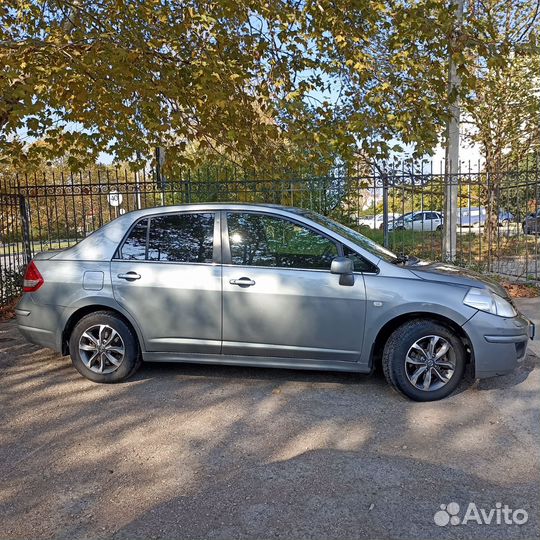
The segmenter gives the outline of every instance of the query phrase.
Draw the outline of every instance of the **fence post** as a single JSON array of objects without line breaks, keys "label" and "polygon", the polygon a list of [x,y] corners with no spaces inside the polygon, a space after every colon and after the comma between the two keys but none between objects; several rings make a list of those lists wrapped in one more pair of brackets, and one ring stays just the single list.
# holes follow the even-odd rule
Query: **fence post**
[{"label": "fence post", "polygon": [[23,243],[24,264],[28,264],[32,258],[32,250],[30,230],[30,216],[29,207],[28,203],[26,199],[23,195],[19,194],[19,205],[21,221],[22,225]]},{"label": "fence post", "polygon": [[[492,272],[492,254],[493,256],[492,247],[493,236],[492,233],[492,225],[491,221],[493,204],[492,206],[493,190],[493,180],[494,180],[488,166],[487,171],[487,184],[486,219],[484,225],[484,232],[485,232],[487,228],[487,239],[486,237],[488,253],[487,254],[487,272]],[[479,235],[483,233],[480,229],[479,231]],[[497,220],[496,226],[498,226],[498,215]]]}]

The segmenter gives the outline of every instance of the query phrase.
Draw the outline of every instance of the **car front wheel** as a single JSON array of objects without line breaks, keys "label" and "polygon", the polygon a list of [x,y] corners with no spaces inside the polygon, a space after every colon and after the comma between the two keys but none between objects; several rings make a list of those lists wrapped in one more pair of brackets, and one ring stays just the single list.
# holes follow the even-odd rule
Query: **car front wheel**
[{"label": "car front wheel", "polygon": [[141,357],[136,336],[131,328],[127,325],[125,321],[110,311],[99,311],[84,316],[75,326],[72,332],[69,343],[70,354],[74,366],[83,376],[95,382],[104,383],[113,383],[125,380],[137,370],[141,362]]},{"label": "car front wheel", "polygon": [[392,387],[407,397],[416,401],[432,401],[442,399],[452,393],[457,387],[464,374],[466,359],[466,354],[464,346],[460,338],[449,329],[438,322],[427,320],[418,320],[405,323],[396,329],[389,338],[385,346],[382,360],[384,373],[387,380]]}]

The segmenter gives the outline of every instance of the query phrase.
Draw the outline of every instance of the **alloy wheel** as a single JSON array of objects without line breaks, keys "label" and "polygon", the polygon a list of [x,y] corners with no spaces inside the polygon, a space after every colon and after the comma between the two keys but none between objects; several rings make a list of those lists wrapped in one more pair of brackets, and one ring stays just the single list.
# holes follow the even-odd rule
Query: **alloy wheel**
[{"label": "alloy wheel", "polygon": [[415,388],[425,391],[434,391],[439,389],[446,385],[452,377],[456,368],[456,359],[455,352],[450,342],[441,336],[434,335],[430,335],[421,338],[414,342],[409,349],[405,359],[405,369],[406,375],[409,381]]},{"label": "alloy wheel", "polygon": [[101,324],[92,326],[83,332],[79,340],[79,350],[80,356],[85,366],[92,371],[99,374],[105,374],[114,372],[120,367],[125,356],[125,344],[120,335],[115,329],[108,325]]}]

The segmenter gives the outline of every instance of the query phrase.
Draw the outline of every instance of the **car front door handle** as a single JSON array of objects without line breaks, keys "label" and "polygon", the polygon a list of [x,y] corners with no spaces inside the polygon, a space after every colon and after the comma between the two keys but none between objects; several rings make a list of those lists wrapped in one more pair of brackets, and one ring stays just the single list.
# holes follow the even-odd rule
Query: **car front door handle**
[{"label": "car front door handle", "polygon": [[132,272],[122,273],[121,273],[116,276],[120,279],[122,279],[130,281],[137,280],[141,278],[141,275],[135,272],[131,271]]},{"label": "car front door handle", "polygon": [[241,287],[247,287],[255,285],[255,281],[251,279],[246,277],[241,277],[243,278],[236,279],[232,279],[228,282],[233,285],[237,285]]}]

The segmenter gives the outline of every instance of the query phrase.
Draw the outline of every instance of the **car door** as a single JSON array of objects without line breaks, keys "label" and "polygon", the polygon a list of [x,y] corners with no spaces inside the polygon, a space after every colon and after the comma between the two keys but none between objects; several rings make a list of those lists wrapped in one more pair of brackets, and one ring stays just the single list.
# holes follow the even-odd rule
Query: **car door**
[{"label": "car door", "polygon": [[418,212],[413,215],[411,224],[411,228],[416,231],[420,231],[424,229],[425,225],[424,220],[424,215],[426,215],[422,212]]},{"label": "car door", "polygon": [[435,231],[441,224],[441,220],[439,214],[435,212],[425,212],[424,215],[424,229],[428,231]]},{"label": "car door", "polygon": [[135,223],[124,242],[119,248],[111,264],[111,276],[115,299],[135,320],[142,332],[145,347],[148,352],[177,352],[220,353],[221,345],[221,268],[219,262],[219,214],[212,212],[186,212],[182,213],[160,214],[144,218]]},{"label": "car door", "polygon": [[339,285],[339,276],[330,273],[331,260],[343,252],[337,242],[312,228],[285,217],[263,213],[235,211],[227,213],[227,222],[222,235],[223,257],[223,353],[287,358],[299,360],[303,358],[322,362],[361,362],[360,354],[363,338],[365,314],[365,293],[363,275],[357,275],[353,286]]}]

